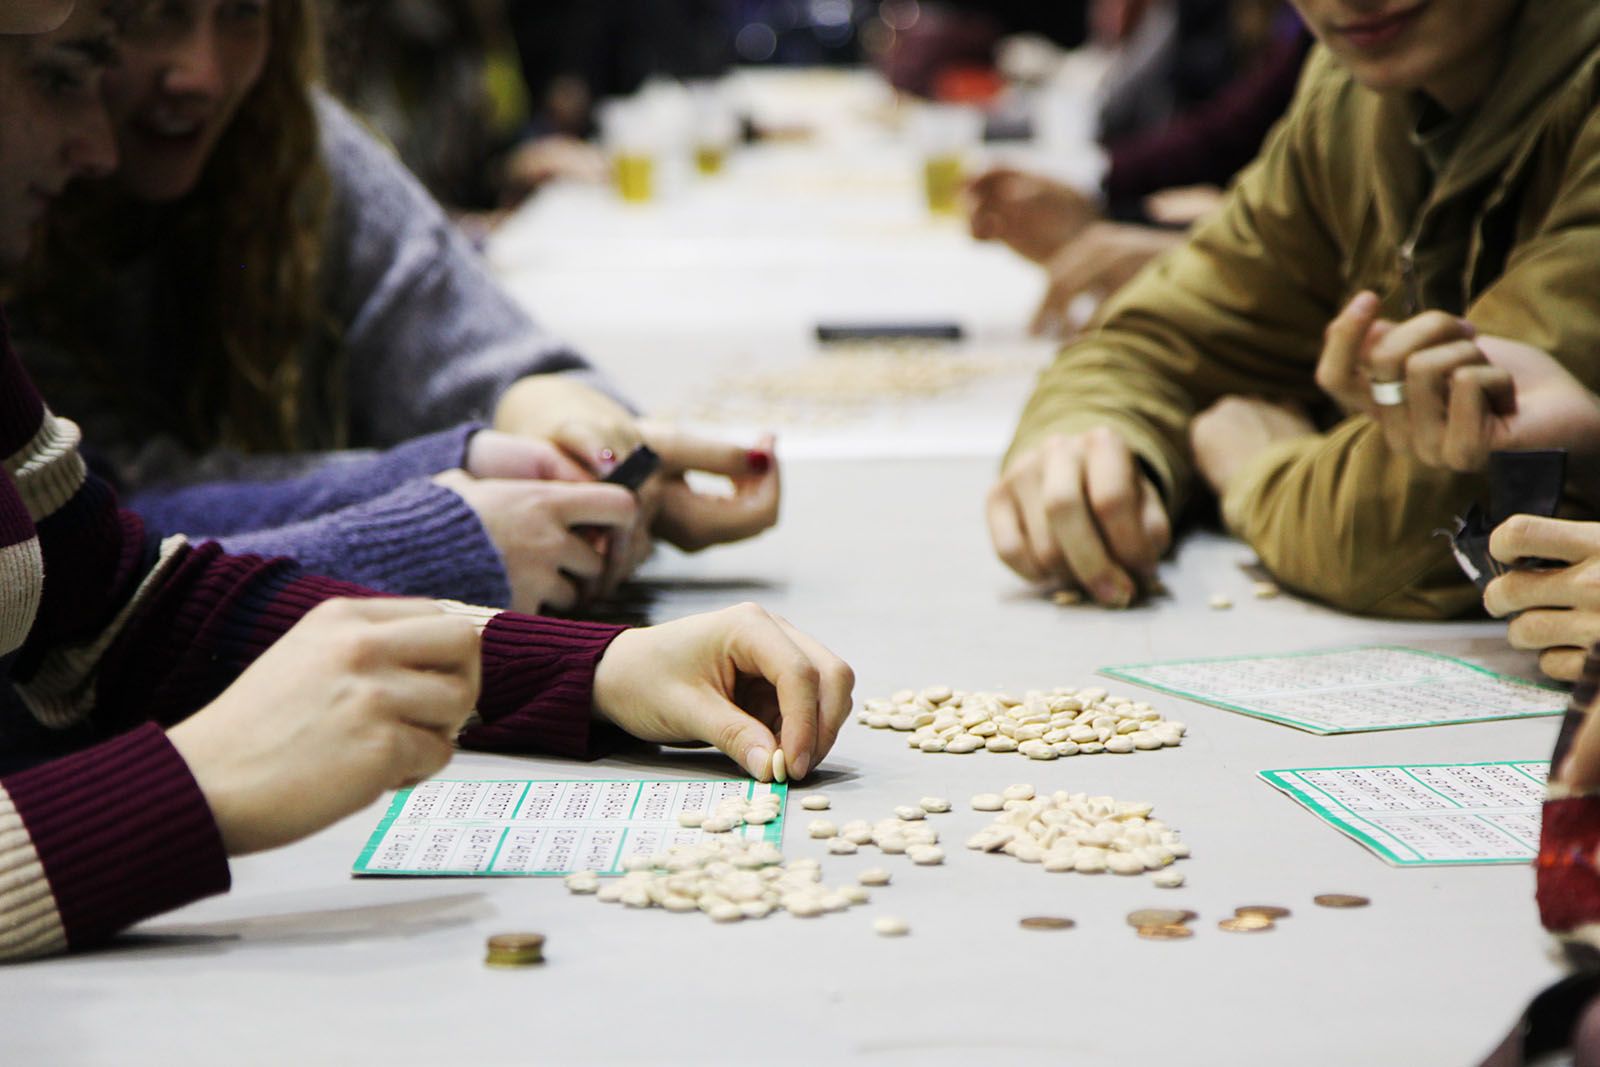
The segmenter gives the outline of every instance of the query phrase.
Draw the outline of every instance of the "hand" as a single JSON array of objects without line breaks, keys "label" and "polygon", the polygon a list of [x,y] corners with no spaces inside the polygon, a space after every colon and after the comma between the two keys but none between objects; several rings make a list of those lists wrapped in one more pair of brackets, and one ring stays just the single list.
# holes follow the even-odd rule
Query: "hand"
[{"label": "hand", "polygon": [[970,233],[978,240],[1001,240],[1018,253],[1036,262],[1044,263],[1099,218],[1099,211],[1090,200],[1070,187],[1046,178],[1006,168],[996,168],[976,178],[967,187]]},{"label": "hand", "polygon": [[1099,222],[1091,225],[1057,252],[1047,263],[1049,285],[1029,328],[1035,335],[1067,332],[1069,306],[1080,294],[1089,293],[1104,297],[1112,295],[1129,281],[1151,260],[1187,240],[1183,232],[1133,225]]},{"label": "hand", "polygon": [[[536,481],[517,478],[476,478],[460,470],[438,474],[433,481],[457,493],[477,515],[504,561],[512,592],[512,608],[532,615],[544,610],[570,610],[586,600],[593,583],[598,583],[607,570],[606,544],[588,539],[578,526],[612,531],[612,538],[626,538],[636,519],[638,505],[632,493],[622,487],[591,482]],[[628,555],[628,546],[621,539],[611,544],[612,556]]]},{"label": "hand", "polygon": [[1226,396],[1194,418],[1190,425],[1191,448],[1199,472],[1220,499],[1237,473],[1260,453],[1279,442],[1316,434],[1316,427],[1297,404],[1270,401],[1260,397]]},{"label": "hand", "polygon": [[515,435],[554,442],[595,475],[603,476],[626,457],[644,440],[632,414],[610,397],[591,386],[568,375],[548,374],[525,377],[508,388],[495,409],[494,429]]},{"label": "hand", "polygon": [[555,134],[525,140],[512,149],[503,164],[501,178],[501,208],[514,207],[548,181],[562,179],[597,184],[605,182],[611,172],[605,154],[589,143],[565,135]]},{"label": "hand", "polygon": [[1081,586],[1100,604],[1125,608],[1138,592],[1138,581],[1153,579],[1158,561],[1171,545],[1171,524],[1158,491],[1139,468],[1132,452],[1113,429],[1102,427],[1071,436],[1054,435],[1013,459],[987,499],[987,518],[992,541],[1002,560],[1026,580]]},{"label": "hand", "polygon": [[465,472],[478,479],[522,479],[552,481],[585,482],[594,480],[591,473],[550,442],[517,436],[493,430],[480,430],[470,438],[464,465]]},{"label": "hand", "polygon": [[189,767],[212,810],[229,855],[238,855],[285,844],[317,831],[373,802],[386,790],[413,784],[440,770],[451,758],[455,736],[473,711],[480,689],[480,644],[471,623],[445,615],[425,600],[331,600],[313,609],[212,703],[170,730],[168,736]]},{"label": "hand", "polygon": [[599,662],[594,683],[596,713],[635,737],[659,743],[708,742],[727,754],[759,781],[770,778],[772,751],[782,746],[792,778],[803,778],[827,755],[850,711],[854,674],[843,661],[785,621],[750,603],[618,635]]},{"label": "hand", "polygon": [[1225,201],[1225,191],[1214,185],[1203,184],[1168,188],[1144,197],[1143,207],[1145,216],[1156,225],[1169,227],[1188,227],[1208,217],[1220,208]]},{"label": "hand", "polygon": [[1490,538],[1490,554],[1507,566],[1525,558],[1561,561],[1568,565],[1557,569],[1512,571],[1493,580],[1485,589],[1484,606],[1496,618],[1521,612],[1508,626],[1508,639],[1514,648],[1538,651],[1540,669],[1555,680],[1574,681],[1580,676],[1587,652],[1600,637],[1600,522],[1578,522],[1517,514],[1495,529]]},{"label": "hand", "polygon": [[[1445,407],[1450,379],[1457,370],[1487,364],[1476,340],[1476,331],[1469,321],[1437,311],[1426,312],[1398,324],[1380,317],[1381,304],[1375,293],[1364,291],[1355,296],[1325,330],[1324,346],[1315,375],[1317,384],[1348,414],[1367,414],[1378,423],[1392,449],[1413,455],[1413,441],[1431,451],[1433,427],[1443,423],[1435,414]],[[1374,383],[1403,383],[1405,404],[1378,406],[1371,395]]]},{"label": "hand", "polygon": [[[663,426],[648,424],[645,430],[651,447],[663,457],[662,486],[653,532],[686,552],[753,537],[774,525],[778,519],[781,494],[780,474],[771,434],[762,438],[754,449],[693,436]],[[732,484],[731,496],[696,492],[683,476],[690,470],[725,476]]]}]

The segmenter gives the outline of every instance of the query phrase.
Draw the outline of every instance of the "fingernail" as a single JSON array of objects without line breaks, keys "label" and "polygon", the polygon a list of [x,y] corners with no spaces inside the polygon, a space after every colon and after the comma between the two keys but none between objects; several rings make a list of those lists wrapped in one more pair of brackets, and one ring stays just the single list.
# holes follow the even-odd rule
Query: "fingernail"
[{"label": "fingernail", "polygon": [[758,781],[765,781],[769,779],[771,754],[766,748],[757,747],[748,751],[746,759],[746,767],[750,775]]},{"label": "fingernail", "polygon": [[789,777],[796,780],[804,778],[810,769],[810,754],[803,752],[791,757],[789,764]]},{"label": "fingernail", "polygon": [[1469,339],[1477,336],[1476,328],[1472,322],[1464,318],[1459,320],[1461,326],[1465,334]]},{"label": "fingernail", "polygon": [[769,453],[760,449],[749,449],[745,455],[746,463],[749,470],[756,474],[765,474],[770,468],[772,459]]},{"label": "fingernail", "polygon": [[596,470],[602,476],[610,474],[617,465],[615,452],[609,448],[602,448],[596,455]]},{"label": "fingernail", "polygon": [[1122,583],[1112,579],[1096,585],[1096,597],[1105,606],[1119,609],[1127,607],[1132,598],[1132,592]]}]

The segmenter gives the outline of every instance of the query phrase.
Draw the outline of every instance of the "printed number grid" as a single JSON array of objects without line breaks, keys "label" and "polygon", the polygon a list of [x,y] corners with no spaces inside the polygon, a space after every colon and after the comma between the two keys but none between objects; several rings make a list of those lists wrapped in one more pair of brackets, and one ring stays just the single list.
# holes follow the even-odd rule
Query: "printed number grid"
[{"label": "printed number grid", "polygon": [[[748,781],[468,781],[432,780],[398,794],[355,865],[354,873],[376,875],[493,876],[552,876],[587,869],[603,874],[617,874],[626,855],[664,851],[671,846],[696,843],[705,835],[700,829],[680,827],[676,819],[685,811],[710,812],[722,799],[772,791],[786,797],[786,788]],[[781,818],[768,825],[742,828],[745,836],[781,840]]]},{"label": "printed number grid", "polygon": [[1392,864],[1406,866],[1527,863],[1537,854],[1541,808],[1549,763],[1531,762],[1494,763],[1297,769],[1260,772],[1263,779]]},{"label": "printed number grid", "polygon": [[1421,651],[1392,647],[1368,647],[1325,652],[1272,656],[1179,661],[1108,668],[1102,674],[1149,688],[1319,734],[1371,731],[1556,714],[1564,710],[1566,694],[1537,684],[1487,671],[1464,661]]}]

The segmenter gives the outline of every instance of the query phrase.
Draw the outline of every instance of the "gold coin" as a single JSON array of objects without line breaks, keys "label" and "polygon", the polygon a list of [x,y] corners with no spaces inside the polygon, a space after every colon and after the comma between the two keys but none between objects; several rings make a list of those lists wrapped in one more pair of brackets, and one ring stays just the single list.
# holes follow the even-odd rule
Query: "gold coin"
[{"label": "gold coin", "polygon": [[1018,924],[1025,929],[1043,930],[1070,929],[1076,925],[1074,920],[1062,917],[1044,916],[1035,916],[1021,919]]},{"label": "gold coin", "polygon": [[1179,940],[1193,937],[1194,931],[1189,927],[1179,923],[1160,924],[1141,926],[1137,928],[1138,936],[1145,939],[1158,940]]},{"label": "gold coin", "polygon": [[1257,915],[1274,921],[1291,916],[1291,911],[1284,907],[1272,905],[1247,905],[1236,908],[1235,916]]},{"label": "gold coin", "polygon": [[1136,927],[1149,927],[1169,925],[1180,925],[1197,917],[1195,913],[1186,910],[1149,908],[1132,911],[1126,917],[1127,924]]},{"label": "gold coin", "polygon": [[544,935],[535,933],[496,934],[487,939],[487,953],[485,961],[487,965],[506,967],[524,966],[543,962],[542,952],[545,940]]},{"label": "gold coin", "polygon": [[1276,924],[1272,919],[1259,915],[1240,915],[1233,918],[1221,920],[1218,925],[1221,930],[1228,932],[1262,932],[1276,929]]},{"label": "gold coin", "polygon": [[1314,896],[1314,903],[1320,906],[1332,908],[1354,908],[1365,907],[1371,903],[1370,899],[1362,896],[1351,894],[1333,893]]}]

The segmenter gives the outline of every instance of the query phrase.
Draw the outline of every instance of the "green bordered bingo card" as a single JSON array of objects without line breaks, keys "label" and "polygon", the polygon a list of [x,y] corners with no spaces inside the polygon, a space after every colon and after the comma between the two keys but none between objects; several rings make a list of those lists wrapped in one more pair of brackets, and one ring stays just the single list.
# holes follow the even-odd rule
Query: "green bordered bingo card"
[{"label": "green bordered bingo card", "polygon": [[1152,689],[1314,733],[1327,734],[1397,729],[1559,714],[1565,710],[1566,692],[1503,674],[1449,656],[1395,646],[1364,646],[1347,649],[1280,655],[1195,659],[1105,668],[1101,674]]},{"label": "green bordered bingo card", "polygon": [[[619,874],[624,856],[664,851],[674,845],[696,843],[706,835],[700,829],[680,827],[677,816],[685,811],[707,813],[728,797],[749,798],[768,791],[786,800],[787,786],[744,780],[662,781],[504,780],[435,780],[398,792],[355,864],[353,874],[380,876],[556,876],[587,868],[602,874]],[[778,818],[768,824],[743,827],[733,833],[781,844],[782,806]]]},{"label": "green bordered bingo card", "polygon": [[1392,865],[1405,867],[1529,863],[1537,853],[1548,761],[1313,768],[1263,771],[1259,776]]}]

